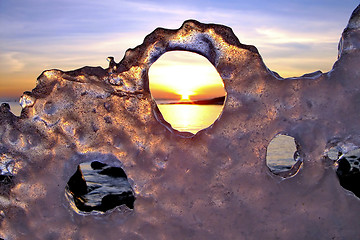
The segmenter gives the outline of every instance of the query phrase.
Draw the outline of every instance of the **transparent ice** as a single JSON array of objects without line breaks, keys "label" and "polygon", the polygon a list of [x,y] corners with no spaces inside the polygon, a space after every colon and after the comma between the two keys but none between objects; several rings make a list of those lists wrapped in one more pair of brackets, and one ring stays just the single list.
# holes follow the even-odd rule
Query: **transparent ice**
[{"label": "transparent ice", "polygon": [[[145,38],[143,44],[127,51],[123,59],[118,63],[109,57],[110,68],[87,67],[67,72],[56,70],[44,71],[38,78],[36,88],[24,94],[21,101],[23,109],[20,117],[14,116],[6,105],[0,105],[0,173],[11,176],[10,181],[0,182],[0,237],[7,240],[18,239],[357,239],[360,235],[360,199],[340,185],[336,171],[337,158],[326,154],[342,146],[360,146],[360,47],[360,6],[357,6],[342,35],[339,46],[339,57],[331,71],[326,73],[316,72],[296,78],[285,79],[268,69],[254,46],[241,44],[229,27],[212,24],[203,24],[193,20],[187,21],[177,30],[157,29]],[[149,90],[148,69],[163,53],[173,50],[184,50],[198,53],[206,57],[216,68],[223,80],[227,94],[223,112],[215,124],[195,134],[175,131],[162,117]],[[66,185],[79,164],[95,160],[123,169],[135,194],[134,208],[130,209],[123,205],[102,214],[82,214],[76,211],[65,195]],[[303,165],[296,175],[285,179],[271,172],[265,163],[267,146],[279,132],[294,137],[301,148]]]}]

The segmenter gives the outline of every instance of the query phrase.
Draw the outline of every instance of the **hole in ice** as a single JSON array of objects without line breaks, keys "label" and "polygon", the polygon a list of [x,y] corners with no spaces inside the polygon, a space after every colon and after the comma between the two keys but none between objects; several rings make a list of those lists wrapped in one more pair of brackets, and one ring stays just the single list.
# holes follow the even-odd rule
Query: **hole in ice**
[{"label": "hole in ice", "polygon": [[14,176],[14,170],[15,164],[14,160],[13,160],[5,154],[2,154],[0,157],[0,184],[11,184]]},{"label": "hole in ice", "polygon": [[267,150],[266,159],[266,163],[271,172],[284,178],[294,176],[299,170],[302,165],[302,160],[299,152],[298,145],[293,137],[281,134],[277,134],[271,141],[268,146]]},{"label": "hole in ice", "polygon": [[12,183],[13,176],[12,175],[8,175],[6,174],[4,175],[0,175],[0,183],[4,184],[8,184]]},{"label": "hole in ice", "polygon": [[132,189],[125,173],[121,167],[113,167],[98,161],[93,161],[80,164],[77,169],[74,175],[70,178],[66,187],[66,194],[72,205],[75,205],[78,210],[84,212],[98,211],[105,212],[118,206],[124,205],[133,210],[135,199],[133,189]]},{"label": "hole in ice", "polygon": [[199,131],[208,127],[218,118],[222,111],[226,93],[223,82],[219,74],[213,65],[204,57],[195,53],[184,51],[172,51],[164,54],[149,68],[149,81],[151,93],[155,100],[161,113],[166,121],[171,124],[174,129],[184,132],[190,132],[195,134]]},{"label": "hole in ice", "polygon": [[354,193],[358,197],[360,197],[360,148],[356,148],[348,151],[346,149],[346,145],[344,149],[340,146],[335,146],[337,147],[332,147],[327,151],[326,156],[330,159],[334,161],[334,165],[336,169],[336,173],[339,180],[341,186],[346,189]]}]

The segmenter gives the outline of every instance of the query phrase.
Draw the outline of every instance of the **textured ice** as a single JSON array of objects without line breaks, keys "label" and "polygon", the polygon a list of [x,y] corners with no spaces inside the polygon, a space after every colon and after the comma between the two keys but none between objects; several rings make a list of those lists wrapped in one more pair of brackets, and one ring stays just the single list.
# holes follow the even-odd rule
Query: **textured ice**
[{"label": "textured ice", "polygon": [[[339,142],[360,146],[360,128],[358,122],[360,118],[360,48],[360,7],[356,8],[343,34],[339,46],[339,57],[330,73],[317,72],[296,78],[284,79],[267,68],[255,47],[241,44],[230,28],[219,25],[187,21],[177,30],[157,29],[146,37],[142,45],[128,51],[119,63],[110,58],[110,68],[87,67],[67,72],[56,70],[44,71],[38,79],[36,88],[22,96],[23,109],[20,117],[14,116],[6,105],[0,107],[0,139],[1,173],[10,176],[10,182],[0,184],[0,237],[6,239],[238,239],[357,239],[360,235],[360,200],[351,192],[340,186],[336,171],[336,163],[325,155]],[[203,54],[216,68],[224,82],[227,95],[222,115],[212,126],[194,135],[173,130],[163,119],[149,90],[148,69],[163,53],[173,50],[185,50]],[[81,163],[95,160],[111,166],[120,167],[125,171],[136,198],[133,210],[123,206],[101,214],[78,214],[65,196],[66,184]],[[266,165],[266,148],[277,133],[284,133],[295,138],[303,153],[303,166],[295,176],[284,180],[270,171]]]}]

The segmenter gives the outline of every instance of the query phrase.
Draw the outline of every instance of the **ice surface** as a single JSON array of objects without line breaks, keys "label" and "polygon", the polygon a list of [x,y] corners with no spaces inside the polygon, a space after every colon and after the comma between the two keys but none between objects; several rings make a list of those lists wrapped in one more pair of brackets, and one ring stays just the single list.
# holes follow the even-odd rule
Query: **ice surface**
[{"label": "ice surface", "polygon": [[[1,172],[13,176],[9,182],[0,184],[0,237],[6,239],[238,239],[357,239],[360,235],[360,200],[351,192],[340,186],[334,161],[325,156],[335,141],[360,147],[360,128],[358,122],[360,111],[360,54],[359,49],[360,37],[359,6],[352,16],[339,44],[339,57],[330,73],[315,72],[298,78],[284,79],[267,68],[255,47],[241,44],[229,27],[187,20],[179,30],[157,29],[146,37],[142,45],[127,51],[122,61],[118,63],[110,59],[110,68],[88,67],[68,72],[53,70],[43,72],[38,79],[37,87],[22,98],[24,108],[20,117],[14,116],[4,104],[0,108],[0,139]],[[224,81],[227,96],[222,116],[210,127],[194,135],[173,130],[163,119],[150,93],[147,73],[151,64],[164,53],[173,50],[186,50],[202,54],[214,65]],[[79,164],[95,160],[125,170],[136,198],[133,210],[123,206],[103,214],[82,215],[74,211],[65,194],[66,185]],[[295,176],[284,180],[270,171],[266,165],[266,149],[272,138],[280,132],[296,138],[303,154],[303,167]]]}]

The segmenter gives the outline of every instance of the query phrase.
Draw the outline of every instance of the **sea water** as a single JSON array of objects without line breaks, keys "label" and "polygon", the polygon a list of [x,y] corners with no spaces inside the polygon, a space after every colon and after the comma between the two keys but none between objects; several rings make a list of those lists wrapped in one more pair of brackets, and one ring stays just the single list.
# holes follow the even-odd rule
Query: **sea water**
[{"label": "sea water", "polygon": [[223,106],[221,105],[207,105],[185,104],[159,104],[158,106],[165,120],[170,123],[173,128],[179,131],[186,132],[196,133],[201,130],[207,128],[212,125],[221,113]]}]

